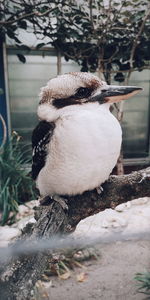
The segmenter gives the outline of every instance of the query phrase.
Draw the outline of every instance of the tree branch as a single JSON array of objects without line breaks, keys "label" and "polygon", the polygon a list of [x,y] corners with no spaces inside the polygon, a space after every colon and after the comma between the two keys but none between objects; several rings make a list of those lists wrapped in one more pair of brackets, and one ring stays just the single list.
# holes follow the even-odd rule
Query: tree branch
[{"label": "tree branch", "polygon": [[[140,37],[143,31],[146,21],[150,15],[150,5],[149,3],[144,17],[142,23],[136,36],[133,43],[131,50],[130,57],[129,61],[130,61],[131,68],[132,70],[133,64],[133,60],[136,48]],[[129,73],[128,76],[130,77],[131,69]]]},{"label": "tree branch", "polygon": [[29,17],[33,16],[40,17],[46,16],[48,14],[52,12],[57,8],[55,7],[56,8],[46,10],[45,12],[41,13],[37,10],[34,11],[26,14],[21,15],[23,16],[18,16],[18,17],[10,21],[9,20],[1,21],[0,20],[0,25],[8,25],[18,22],[18,21],[23,19],[23,20],[28,18]]},{"label": "tree branch", "polygon": [[[139,197],[150,196],[150,167],[127,175],[117,176],[111,176],[103,185],[103,192],[99,195],[96,189],[82,193],[84,194],[70,197],[65,197],[68,201],[68,210],[64,211],[60,204],[47,197],[47,203],[43,206],[41,206],[37,209],[35,214],[36,222],[29,231],[25,228],[20,241],[30,241],[34,243],[36,249],[36,239],[43,238],[48,238],[58,233],[69,233],[75,230],[76,227],[80,220],[109,208],[113,209],[120,204]],[[2,266],[1,270],[0,293],[3,300],[21,300],[30,299],[32,290],[35,283],[40,277],[44,270],[47,264],[48,258],[51,254],[49,251],[41,252],[36,255],[23,254],[15,262],[13,258],[9,263]]]}]

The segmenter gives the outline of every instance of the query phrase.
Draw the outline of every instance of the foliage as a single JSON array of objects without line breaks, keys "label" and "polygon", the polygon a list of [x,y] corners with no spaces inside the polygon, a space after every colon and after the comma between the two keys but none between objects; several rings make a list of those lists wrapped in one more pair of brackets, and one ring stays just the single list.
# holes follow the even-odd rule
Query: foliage
[{"label": "foliage", "polygon": [[150,296],[150,272],[146,272],[148,273],[137,273],[135,279],[139,282],[139,286],[138,291],[145,294]]},{"label": "foliage", "polygon": [[[29,172],[27,168],[25,168],[25,164],[29,163],[29,159],[25,158],[25,152],[27,151],[21,149],[19,142],[20,138],[15,132],[9,142],[5,144],[1,150],[0,163],[0,203],[0,210],[2,213],[1,224],[4,225],[8,221],[13,222],[15,215],[18,210],[18,204],[28,200],[31,196],[34,200],[36,196],[34,191],[33,182],[30,176],[29,177]],[[10,217],[11,214],[11,219]]]},{"label": "foliage", "polygon": [[[21,0],[6,0],[1,4],[0,15],[0,35],[3,39],[6,34],[9,38],[14,40],[17,48],[23,50],[29,51],[29,47],[22,44],[18,34],[18,28],[25,31],[28,29],[34,33],[38,39],[42,39],[37,46],[37,49],[50,45],[60,52],[67,60],[71,59],[77,62],[81,67],[81,71],[89,71],[93,72],[98,71],[103,73],[107,82],[111,82],[111,73],[115,80],[120,82],[124,80],[127,74],[134,70],[140,71],[144,68],[149,66],[148,62],[150,58],[150,48],[149,41],[150,23],[149,19],[150,11],[150,7],[149,0],[145,0],[141,1],[137,0],[110,0],[106,1],[98,0],[81,1],[65,0],[54,0],[50,1],[46,0],[31,1]],[[26,58],[18,52],[18,58],[24,63]]]},{"label": "foliage", "polygon": [[[45,270],[41,277],[42,281],[49,281],[51,276],[57,275],[59,278],[65,280],[72,276],[72,272],[76,267],[81,268],[83,268],[84,264],[85,261],[94,260],[98,260],[100,256],[99,250],[93,247],[85,247],[87,248],[75,249],[71,249],[63,250],[62,253],[52,254],[52,256],[49,261]],[[85,274],[84,272],[80,272],[77,276],[77,281],[81,282],[85,281]]]}]

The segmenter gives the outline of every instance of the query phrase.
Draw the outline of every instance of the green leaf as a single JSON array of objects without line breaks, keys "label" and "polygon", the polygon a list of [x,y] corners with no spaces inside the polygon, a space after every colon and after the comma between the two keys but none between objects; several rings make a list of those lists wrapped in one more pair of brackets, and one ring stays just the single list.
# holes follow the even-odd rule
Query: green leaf
[{"label": "green leaf", "polygon": [[[33,181],[29,175],[29,170],[25,168],[25,164],[27,163],[28,159],[22,157],[23,153],[25,153],[24,149],[21,145],[18,139],[18,134],[14,134],[10,139],[10,141],[3,146],[0,158],[0,168],[3,175],[1,179],[0,192],[0,208],[2,213],[1,224],[4,225],[7,221],[12,222],[14,221],[15,215],[18,209],[18,204],[22,202],[28,201],[30,198],[35,199],[36,197],[34,189]],[[12,220],[10,217],[10,211],[13,218]]]},{"label": "green leaf", "polygon": [[21,54],[17,54],[17,56],[22,63],[25,63],[26,61],[26,60],[25,56]]},{"label": "green leaf", "polygon": [[7,32],[8,37],[15,40],[16,42],[20,44],[21,42],[16,36],[15,30],[13,31],[12,29],[8,28],[6,34]]},{"label": "green leaf", "polygon": [[39,43],[36,47],[37,50],[43,47],[44,45],[45,47],[45,43]]},{"label": "green leaf", "polygon": [[9,38],[14,39],[15,34],[9,27],[7,30],[7,34]]},{"label": "green leaf", "polygon": [[119,82],[123,82],[125,78],[124,77],[123,73],[119,72],[114,76],[114,80]]},{"label": "green leaf", "polygon": [[[150,272],[145,272],[147,273],[137,273],[135,277],[135,281],[136,280],[139,282],[138,287],[138,292],[143,293],[146,295],[150,295]],[[147,299],[149,299],[148,297]]]},{"label": "green leaf", "polygon": [[21,28],[26,30],[27,28],[27,22],[24,20],[19,20],[18,22],[18,26]]},{"label": "green leaf", "polygon": [[15,35],[13,39],[17,42],[16,43],[20,44],[21,42]]}]

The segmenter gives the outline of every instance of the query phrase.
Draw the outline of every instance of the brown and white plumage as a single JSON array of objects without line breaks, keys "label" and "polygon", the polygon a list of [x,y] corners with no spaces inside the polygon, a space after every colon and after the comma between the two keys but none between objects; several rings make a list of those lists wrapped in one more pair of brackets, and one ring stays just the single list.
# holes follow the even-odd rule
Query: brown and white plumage
[{"label": "brown and white plumage", "polygon": [[121,128],[119,123],[109,110],[110,104],[128,98],[139,91],[142,88],[134,87],[122,87],[110,86],[95,76],[89,73],[84,73],[76,72],[59,76],[50,80],[44,88],[42,88],[40,95],[40,103],[38,109],[38,115],[41,120],[38,126],[34,131],[32,140],[33,144],[33,163],[32,172],[41,196],[52,195],[72,195],[79,194],[97,187],[107,180],[117,161],[120,151],[122,136]]}]

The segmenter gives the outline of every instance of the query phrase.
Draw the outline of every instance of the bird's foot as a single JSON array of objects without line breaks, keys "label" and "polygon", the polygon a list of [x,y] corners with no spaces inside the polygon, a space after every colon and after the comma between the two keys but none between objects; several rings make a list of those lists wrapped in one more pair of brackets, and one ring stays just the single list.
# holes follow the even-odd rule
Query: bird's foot
[{"label": "bird's foot", "polygon": [[97,186],[96,190],[99,195],[102,194],[103,190],[104,190],[102,186],[98,187]]},{"label": "bird's foot", "polygon": [[59,203],[63,209],[64,210],[68,210],[68,205],[66,203],[67,201],[68,200],[60,196],[56,195],[55,195],[51,198],[53,198],[53,200]]},{"label": "bird's foot", "polygon": [[57,195],[53,195],[55,196],[46,196],[39,199],[40,203],[40,205],[45,206],[49,205],[51,204],[53,200],[59,203],[63,209],[64,210],[68,210],[68,205],[66,204],[67,200],[67,199],[64,198]]}]

